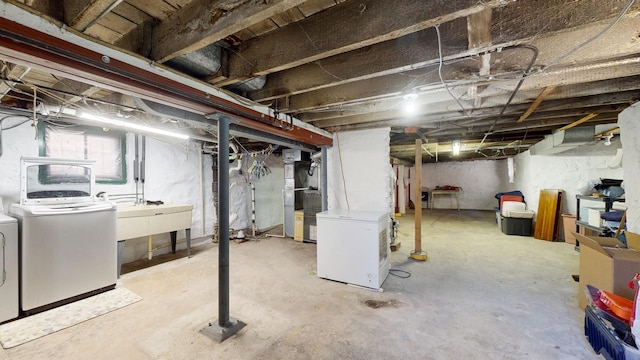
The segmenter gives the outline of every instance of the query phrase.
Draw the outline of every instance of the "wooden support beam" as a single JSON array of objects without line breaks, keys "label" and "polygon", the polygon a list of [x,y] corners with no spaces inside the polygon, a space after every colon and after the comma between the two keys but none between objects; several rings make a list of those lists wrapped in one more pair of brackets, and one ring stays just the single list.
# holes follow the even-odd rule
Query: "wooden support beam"
[{"label": "wooden support beam", "polygon": [[8,81],[0,81],[0,98],[9,92],[11,89],[16,83],[11,81],[12,79],[19,80],[23,78],[31,69],[28,67],[20,65],[8,64],[6,70],[0,76],[10,81]]},{"label": "wooden support beam", "polygon": [[[545,102],[540,105],[538,111],[561,110],[587,108],[600,105],[612,105],[633,102],[637,99],[640,88],[640,75],[623,79],[616,79],[585,83],[559,87]],[[372,101],[370,107],[354,107],[351,113],[347,107],[341,112],[331,113],[327,112],[307,114],[300,118],[306,121],[312,120],[314,126],[323,127],[358,124],[367,122],[388,120],[402,122],[411,119],[398,119],[397,105],[398,99]],[[465,116],[456,109],[452,111],[444,111],[434,103],[424,107],[413,117],[418,119],[422,117],[432,122],[439,121],[460,119]],[[496,109],[507,101],[508,94],[502,94],[486,98],[485,104],[474,110],[474,116],[488,116],[497,115]],[[505,114],[513,116],[509,121],[515,121],[515,117],[527,109],[527,104],[517,100],[512,102]],[[585,110],[585,114],[596,112],[592,110]]]},{"label": "wooden support beam", "polygon": [[422,197],[422,139],[415,139],[415,162],[414,195],[414,208],[415,230],[415,250],[411,251],[410,258],[421,261],[427,261],[427,253],[422,251],[422,237],[421,233],[422,213],[421,197]]},{"label": "wooden support beam", "polygon": [[[469,49],[479,48],[491,44],[492,36],[491,32],[492,18],[492,9],[488,8],[481,12],[469,15],[467,18],[467,28]],[[473,85],[468,88],[468,93],[474,100],[474,107],[480,107],[482,98],[479,95],[486,86],[481,86]],[[481,60],[479,68],[478,68],[480,76],[485,76],[490,74],[490,70],[491,54],[481,55]]]},{"label": "wooden support beam", "polygon": [[107,14],[123,1],[121,0],[64,0],[64,19],[66,24],[79,31],[83,32],[96,22]]},{"label": "wooden support beam", "polygon": [[[265,87],[249,93],[249,97],[255,101],[265,101],[280,97],[293,95],[366,79],[400,73],[439,64],[437,43],[433,29],[427,29],[400,38],[380,43],[289,69],[269,74]],[[573,83],[582,78],[577,75],[587,73],[593,81],[611,77],[612,72],[605,68],[620,67],[625,60],[628,69],[615,69],[616,77],[627,76],[623,74],[638,73],[638,58],[624,60],[620,57],[612,62],[603,62],[601,58],[595,58],[597,52],[593,52],[592,59],[587,58],[583,59],[587,65],[561,69],[573,73],[571,77],[561,74],[558,67],[539,74],[535,73],[529,76],[523,85],[523,89],[540,88],[559,83],[566,84]],[[451,47],[443,47],[444,61],[466,57],[474,57],[490,49],[504,49],[515,44],[529,41],[520,33],[501,36],[501,42],[493,45],[459,52],[452,51],[468,40],[459,36],[444,39]],[[598,31],[590,26],[576,30],[549,35],[536,36],[539,42],[550,43],[564,43],[568,49],[579,44],[576,39],[582,40],[591,32]],[[500,59],[502,68],[519,68],[525,60],[516,56],[504,57]],[[540,55],[543,63],[563,55],[564,47],[551,49]],[[446,25],[457,31],[463,32],[464,28],[460,27],[461,20]],[[625,20],[626,25],[630,29],[637,28],[640,20]],[[487,56],[483,55],[479,59],[483,64]],[[558,75],[563,78],[563,83],[557,80]],[[624,55],[625,49],[617,48]],[[473,68],[482,68],[474,63]],[[629,33],[620,36],[634,36]],[[518,54],[517,50],[509,54]],[[533,36],[537,34],[526,34]]]},{"label": "wooden support beam", "polygon": [[[341,119],[332,119],[325,121],[314,122],[313,125],[321,128],[328,128],[344,130],[352,130],[364,128],[395,126],[422,126],[422,124],[433,124],[439,121],[446,121],[461,120],[467,117],[459,112],[447,112],[449,113],[431,114],[424,114],[414,118],[395,117],[385,120],[374,122],[361,121],[354,123],[339,125],[335,124]],[[578,98],[562,99],[545,102],[541,107],[545,111],[575,110],[590,111],[589,108],[600,106],[603,104],[612,105],[636,103],[640,97],[640,90],[633,90],[618,93],[589,96]],[[486,109],[474,110],[475,117],[491,116],[495,116],[501,111],[501,106],[496,106]],[[508,108],[508,113],[526,110],[526,105],[515,105]],[[334,124],[328,125],[330,121]]]},{"label": "wooden support beam", "polygon": [[223,1],[195,0],[174,16],[160,23],[154,30],[153,37],[152,58],[160,62],[164,62],[181,55],[197,50],[251,26],[303,3],[307,0],[303,0],[237,1]]},{"label": "wooden support beam", "polygon": [[620,129],[619,127],[616,127],[609,130],[601,132],[595,135],[594,138],[599,138],[606,135],[611,134],[617,133],[621,130]]},{"label": "wooden support beam", "polygon": [[[271,32],[262,37],[255,38],[245,43],[239,51],[230,55],[230,80],[215,85],[228,85],[246,78],[280,71],[360,48],[396,38],[476,13],[489,8],[507,5],[511,1],[499,0],[490,0],[480,4],[472,0],[439,2],[407,0],[384,1],[369,0],[353,2],[348,1],[291,25]],[[390,21],[389,14],[395,18],[403,21]]]},{"label": "wooden support beam", "polygon": [[572,123],[558,129],[560,131],[569,129],[581,124],[599,115],[596,113],[592,113]]},{"label": "wooden support beam", "polygon": [[542,102],[557,86],[555,85],[550,85],[545,88],[538,96],[535,100],[529,107],[527,110],[516,122],[521,122],[528,118]]}]

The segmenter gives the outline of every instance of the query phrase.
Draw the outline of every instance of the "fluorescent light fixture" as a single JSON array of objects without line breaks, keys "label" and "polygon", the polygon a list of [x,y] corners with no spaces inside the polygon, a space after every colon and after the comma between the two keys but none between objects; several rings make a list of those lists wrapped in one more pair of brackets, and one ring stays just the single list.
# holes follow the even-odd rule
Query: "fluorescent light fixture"
[{"label": "fluorescent light fixture", "polygon": [[189,139],[189,135],[181,134],[165,130],[137,124],[123,121],[119,120],[111,119],[98,116],[89,113],[83,112],[79,112],[78,117],[95,122],[101,123],[109,125],[113,125],[124,128],[136,130],[147,133],[151,133],[170,137],[174,137],[180,139],[185,140]]},{"label": "fluorescent light fixture", "polygon": [[458,156],[460,153],[461,145],[461,141],[459,140],[453,140],[452,145],[453,156]]}]

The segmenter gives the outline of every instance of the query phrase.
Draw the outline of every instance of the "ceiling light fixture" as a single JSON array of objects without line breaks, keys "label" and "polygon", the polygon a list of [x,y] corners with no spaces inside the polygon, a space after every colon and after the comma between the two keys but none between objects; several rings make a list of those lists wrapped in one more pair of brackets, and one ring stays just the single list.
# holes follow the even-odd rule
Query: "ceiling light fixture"
[{"label": "ceiling light fixture", "polygon": [[129,129],[137,130],[141,132],[173,137],[184,140],[190,139],[188,135],[173,132],[165,130],[137,124],[103,117],[84,112],[76,112],[76,115],[80,118],[104,124],[113,125],[124,128]]},{"label": "ceiling light fixture", "polygon": [[615,134],[611,133],[609,134],[608,134],[604,137],[605,139],[604,145],[606,146],[610,146],[611,145],[611,141]]},{"label": "ceiling light fixture", "polygon": [[453,156],[457,156],[460,154],[461,146],[461,141],[459,140],[453,140],[452,144],[452,148]]},{"label": "ceiling light fixture", "polygon": [[416,100],[418,96],[417,94],[412,92],[407,94],[403,95],[403,99],[405,100],[403,107],[404,112],[410,115],[416,113],[418,107],[415,101]]}]

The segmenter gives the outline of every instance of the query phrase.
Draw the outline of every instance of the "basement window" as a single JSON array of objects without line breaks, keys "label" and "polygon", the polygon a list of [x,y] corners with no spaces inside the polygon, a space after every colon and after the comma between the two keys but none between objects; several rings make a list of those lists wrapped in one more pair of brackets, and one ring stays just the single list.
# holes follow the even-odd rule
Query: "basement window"
[{"label": "basement window", "polygon": [[[111,130],[105,131],[101,128],[71,125],[59,125],[41,121],[38,125],[38,136],[40,144],[40,156],[68,159],[95,160],[94,170],[96,178],[96,183],[109,184],[126,184],[126,164],[125,160],[126,140],[125,133]],[[58,174],[55,167],[50,167],[41,180],[44,183],[60,182],[55,180],[70,174]]]}]

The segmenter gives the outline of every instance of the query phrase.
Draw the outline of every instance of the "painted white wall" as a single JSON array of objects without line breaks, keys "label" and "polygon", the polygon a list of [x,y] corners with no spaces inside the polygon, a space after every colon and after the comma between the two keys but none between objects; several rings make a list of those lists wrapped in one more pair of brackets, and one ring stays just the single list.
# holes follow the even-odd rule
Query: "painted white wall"
[{"label": "painted white wall", "polygon": [[[391,184],[391,167],[389,159],[389,138],[390,128],[386,128],[335,133],[333,138],[334,146],[328,149],[327,153],[328,161],[327,165],[328,169],[327,179],[328,183],[328,209],[347,209],[365,211],[381,211],[392,212]],[[344,179],[341,170],[341,162],[344,173]],[[347,205],[348,198],[349,208]]]},{"label": "painted white wall", "polygon": [[[147,199],[167,202],[188,203],[193,204],[192,223],[192,239],[213,234],[214,213],[211,187],[212,179],[211,164],[211,156],[202,156],[202,170],[205,193],[203,203],[200,176],[201,168],[199,150],[194,143],[172,144],[147,137],[145,194]],[[20,180],[20,156],[38,156],[38,142],[35,138],[34,130],[29,122],[15,128],[3,131],[2,141],[3,153],[0,157],[0,175],[3,179],[0,183],[0,195],[3,199],[5,213],[10,204],[19,202]],[[109,194],[128,194],[135,193],[135,184],[133,180],[134,138],[133,134],[127,134],[126,143],[127,183],[122,185],[110,185],[96,184],[96,192],[105,191]],[[123,260],[127,262],[146,257],[147,246],[146,238],[131,239],[126,242]],[[166,253],[170,251],[168,234],[154,235],[154,246],[161,246],[154,254]],[[2,125],[6,128],[12,126],[12,119],[7,119]],[[178,240],[184,240],[184,231],[179,231]],[[179,243],[178,248],[185,248],[185,243]]]},{"label": "painted white wall", "polygon": [[[437,186],[449,185],[461,187],[464,191],[459,194],[461,209],[492,210],[497,206],[496,193],[506,191],[507,184],[506,160],[480,160],[475,161],[432,163],[422,163],[422,188],[433,189]],[[434,200],[434,209],[456,209],[456,203],[452,196],[437,196]],[[412,168],[411,191],[410,195],[415,205],[414,192],[415,176],[413,176],[415,168]]]},{"label": "painted white wall", "polygon": [[[563,213],[576,214],[576,194],[587,195],[592,193],[593,186],[599,183],[600,178],[623,179],[623,168],[611,169],[607,167],[613,156],[564,156],[560,155],[548,156],[541,155],[531,156],[528,150],[515,157],[515,183],[510,185],[509,190],[519,190],[523,192],[528,208],[537,212],[540,189],[564,189],[563,208]],[[506,177],[506,166],[504,171]],[[597,203],[592,205],[598,207]]]},{"label": "painted white wall", "polygon": [[640,182],[637,180],[640,179],[640,129],[638,120],[640,117],[640,102],[629,107],[619,114],[618,124],[620,128],[622,145],[624,153],[622,163],[625,170],[624,175],[624,182],[626,198],[626,203],[628,207],[627,214],[627,229],[635,233],[640,233]]}]

